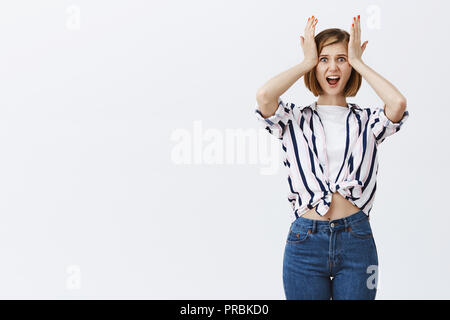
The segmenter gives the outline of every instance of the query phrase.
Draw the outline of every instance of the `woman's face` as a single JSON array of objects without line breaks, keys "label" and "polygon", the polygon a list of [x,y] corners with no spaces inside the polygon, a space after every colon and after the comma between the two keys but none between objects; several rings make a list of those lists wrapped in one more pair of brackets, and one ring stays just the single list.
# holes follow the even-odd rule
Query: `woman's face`
[{"label": "woman's face", "polygon": [[[315,68],[316,77],[323,91],[322,95],[337,96],[342,95],[346,84],[351,75],[352,67],[348,62],[347,55],[348,48],[346,42],[341,42],[330,45],[324,47],[319,55],[319,61]],[[330,84],[326,78],[331,76],[338,76],[340,80],[335,84]]]}]

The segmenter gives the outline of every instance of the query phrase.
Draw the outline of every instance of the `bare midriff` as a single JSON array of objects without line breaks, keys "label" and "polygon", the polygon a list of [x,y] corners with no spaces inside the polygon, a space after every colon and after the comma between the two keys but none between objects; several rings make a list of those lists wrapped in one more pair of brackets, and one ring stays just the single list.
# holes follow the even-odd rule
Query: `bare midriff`
[{"label": "bare midriff", "polygon": [[361,210],[344,197],[338,192],[332,193],[332,198],[330,208],[324,216],[320,216],[316,211],[315,208],[313,208],[304,213],[301,217],[318,220],[324,220],[328,221],[343,218],[355,213]]}]

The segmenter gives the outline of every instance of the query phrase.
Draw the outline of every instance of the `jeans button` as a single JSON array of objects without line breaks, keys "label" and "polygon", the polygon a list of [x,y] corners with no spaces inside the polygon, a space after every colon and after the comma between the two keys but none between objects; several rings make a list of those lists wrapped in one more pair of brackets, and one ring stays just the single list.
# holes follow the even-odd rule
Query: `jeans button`
[{"label": "jeans button", "polygon": [[331,223],[330,226],[333,227],[334,227],[334,223]]}]

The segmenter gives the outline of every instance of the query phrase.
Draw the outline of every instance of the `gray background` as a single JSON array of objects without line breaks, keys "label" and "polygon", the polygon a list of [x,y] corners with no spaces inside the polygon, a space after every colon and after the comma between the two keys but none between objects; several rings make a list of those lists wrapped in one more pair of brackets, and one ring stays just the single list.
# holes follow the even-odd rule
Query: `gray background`
[{"label": "gray background", "polygon": [[[86,1],[7,1],[0,2],[0,298],[77,299],[81,298],[166,299],[285,299],[282,284],[282,257],[292,212],[286,197],[288,186],[278,143],[258,126],[254,114],[256,90],[268,79],[302,61],[303,57],[299,39],[309,15],[318,17],[317,33],[332,26],[349,30],[353,15],[361,14],[362,41],[370,40],[363,55],[363,61],[394,84],[407,99],[410,116],[403,129],[383,142],[379,150],[378,192],[370,218],[379,255],[378,299],[448,299],[450,259],[448,193],[448,99],[448,1],[323,1],[319,3],[303,1]],[[308,105],[316,99],[305,87],[302,78],[281,97],[288,102]],[[357,96],[348,100],[366,108],[384,105],[365,80]],[[177,156],[181,144],[199,160]],[[211,148],[229,160],[221,163],[208,156]]]}]

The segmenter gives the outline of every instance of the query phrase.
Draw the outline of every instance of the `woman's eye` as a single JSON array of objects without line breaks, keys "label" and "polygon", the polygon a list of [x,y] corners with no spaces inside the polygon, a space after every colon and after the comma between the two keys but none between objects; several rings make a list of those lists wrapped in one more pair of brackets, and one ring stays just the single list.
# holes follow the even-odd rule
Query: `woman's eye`
[{"label": "woman's eye", "polygon": [[[344,57],[341,57],[337,59],[343,59],[340,61],[345,62],[346,61]],[[324,60],[322,59],[328,59],[324,57],[319,60],[322,61]]]}]

